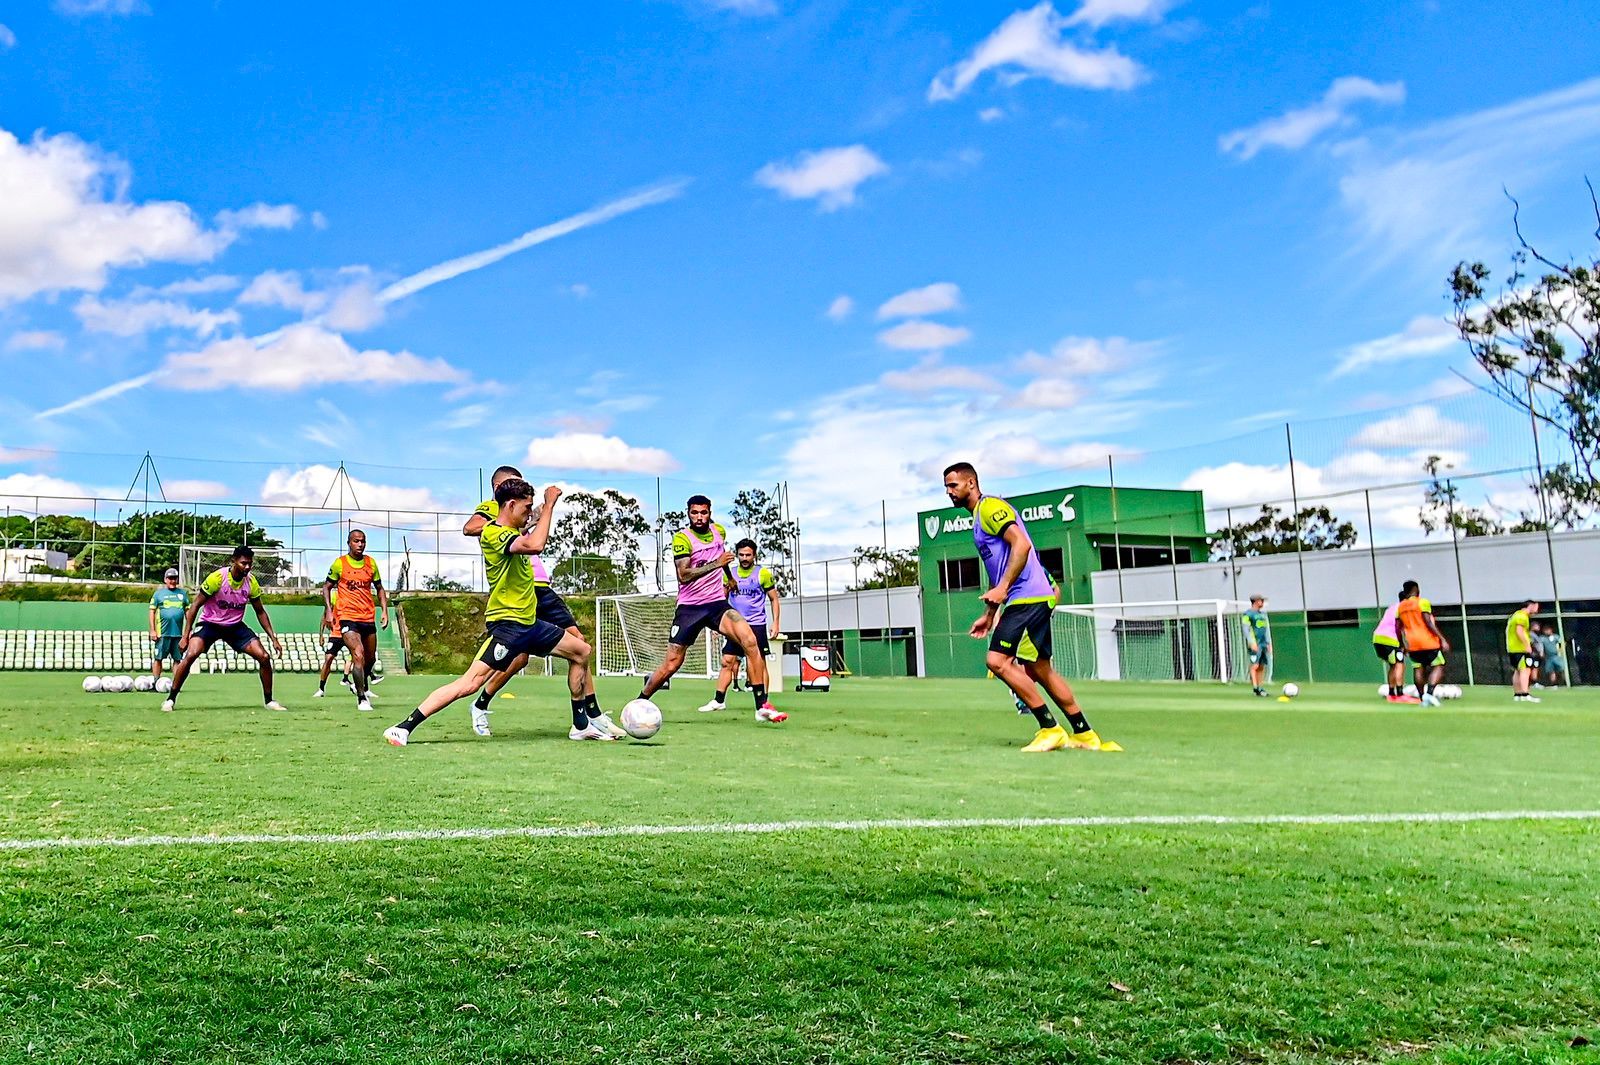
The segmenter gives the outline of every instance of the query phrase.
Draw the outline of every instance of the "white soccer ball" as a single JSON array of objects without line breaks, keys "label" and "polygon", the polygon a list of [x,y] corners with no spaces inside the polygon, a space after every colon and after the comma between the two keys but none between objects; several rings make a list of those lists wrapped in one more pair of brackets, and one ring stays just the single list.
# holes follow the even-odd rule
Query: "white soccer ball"
[{"label": "white soccer ball", "polygon": [[102,692],[115,693],[117,690],[117,677],[114,675],[104,675],[99,678],[100,682],[100,689]]},{"label": "white soccer ball", "polygon": [[663,719],[660,709],[649,700],[640,698],[632,701],[625,705],[621,713],[621,723],[624,730],[635,739],[647,739],[655,735],[661,727]]},{"label": "white soccer ball", "polygon": [[82,688],[85,693],[99,693],[102,689],[102,682],[100,677],[96,676],[86,676],[82,683]]},{"label": "white soccer ball", "polygon": [[1436,687],[1436,694],[1442,699],[1447,699],[1454,700],[1462,697],[1462,691],[1459,685],[1451,684],[1443,684]]},{"label": "white soccer ball", "polygon": [[120,693],[126,693],[134,690],[135,684],[133,677],[129,675],[117,675],[117,685],[116,690]]},{"label": "white soccer ball", "polygon": [[140,674],[133,679],[133,687],[135,691],[142,692],[153,692],[155,685],[155,679],[148,674]]},{"label": "white soccer ball", "polygon": [[1297,684],[1292,683],[1288,683],[1283,686],[1282,691],[1283,695],[1289,698],[1294,698],[1298,696],[1299,692],[1299,688]]},{"label": "white soccer ball", "polygon": [[162,676],[155,681],[154,690],[159,693],[170,693],[174,684],[169,676]]},{"label": "white soccer ball", "polygon": [[1389,686],[1386,684],[1380,684],[1378,688],[1378,694],[1383,697],[1389,696],[1390,692]]},{"label": "white soccer ball", "polygon": [[371,672],[375,675],[380,675],[384,673],[384,667],[383,663],[380,659],[374,658],[371,668]]},{"label": "white soccer ball", "polygon": [[1404,693],[1406,696],[1415,698],[1419,696],[1418,689],[1414,683],[1405,685],[1404,689]]}]

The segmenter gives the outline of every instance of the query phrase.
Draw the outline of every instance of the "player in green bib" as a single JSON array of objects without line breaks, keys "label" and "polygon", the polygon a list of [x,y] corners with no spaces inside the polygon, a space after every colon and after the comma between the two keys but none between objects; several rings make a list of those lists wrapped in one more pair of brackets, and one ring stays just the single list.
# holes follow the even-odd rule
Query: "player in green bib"
[{"label": "player in green bib", "polygon": [[1532,617],[1538,614],[1540,607],[1539,600],[1527,599],[1522,608],[1510,614],[1506,627],[1506,651],[1513,674],[1513,699],[1517,702],[1537,703],[1541,700],[1529,692],[1536,665],[1532,637]]}]

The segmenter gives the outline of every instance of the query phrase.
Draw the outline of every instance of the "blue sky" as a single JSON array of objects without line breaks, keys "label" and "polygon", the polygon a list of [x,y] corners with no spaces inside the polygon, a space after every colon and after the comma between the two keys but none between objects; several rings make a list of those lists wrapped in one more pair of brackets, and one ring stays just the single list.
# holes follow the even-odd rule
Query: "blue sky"
[{"label": "blue sky", "polygon": [[[1584,174],[1600,172],[1600,81],[1591,4],[1089,0],[1081,4],[693,0],[481,5],[443,15],[437,5],[181,4],[168,0],[62,0],[0,8],[0,436],[0,493],[124,490],[136,463],[108,457],[156,452],[173,497],[316,503],[338,461],[351,463],[370,507],[454,508],[477,499],[476,469],[511,460],[540,479],[653,493],[660,473],[669,498],[789,481],[793,505],[819,542],[844,548],[869,537],[883,497],[899,515],[938,503],[937,468],[973,456],[1000,489],[1070,482],[1107,450],[1126,454],[1128,481],[1204,487],[1218,503],[1270,496],[1286,478],[1272,422],[1338,417],[1302,476],[1325,488],[1413,476],[1417,447],[1449,448],[1463,466],[1503,462],[1455,394],[1463,355],[1443,325],[1445,274],[1463,256],[1506,262],[1511,188],[1532,236],[1558,255],[1593,247]],[[645,203],[489,262],[434,271],[429,287],[390,289],[400,280],[643,191]],[[1379,409],[1405,403],[1427,408],[1397,436]]]}]

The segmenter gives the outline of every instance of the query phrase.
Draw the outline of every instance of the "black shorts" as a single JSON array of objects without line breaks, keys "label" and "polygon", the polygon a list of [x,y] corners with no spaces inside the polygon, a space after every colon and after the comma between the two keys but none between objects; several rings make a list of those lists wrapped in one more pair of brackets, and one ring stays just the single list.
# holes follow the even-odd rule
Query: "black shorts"
[{"label": "black shorts", "polygon": [[346,649],[345,645],[339,637],[330,638],[323,652],[325,657],[334,657],[340,652]]},{"label": "black shorts", "polygon": [[377,627],[374,621],[358,621],[342,619],[336,623],[341,636],[353,633],[364,637],[377,635]]},{"label": "black shorts", "polygon": [[695,605],[679,604],[675,611],[669,637],[669,644],[684,647],[692,646],[698,636],[706,629],[712,629],[720,632],[720,625],[725,614],[732,610],[731,604],[725,599],[710,603]]},{"label": "black shorts", "polygon": [[1388,665],[1402,664],[1405,658],[1405,652],[1397,645],[1374,643],[1373,647],[1378,658]]},{"label": "black shorts", "polygon": [[1538,669],[1539,659],[1530,652],[1520,651],[1508,652],[1508,659],[1513,670],[1524,669]]},{"label": "black shorts", "polygon": [[505,671],[519,655],[526,654],[532,657],[544,657],[552,652],[566,634],[563,630],[547,622],[536,620],[531,626],[512,621],[497,621],[487,624],[487,636],[479,651],[478,660],[498,671]]},{"label": "black shorts", "polygon": [[1408,651],[1408,656],[1415,665],[1422,668],[1428,668],[1437,663],[1443,666],[1444,660],[1444,654],[1442,649],[1437,648],[1433,649],[1415,649]]},{"label": "black shorts", "polygon": [[[755,636],[760,653],[764,658],[770,654],[770,650],[767,626],[763,624],[749,624]],[[738,643],[731,639],[725,639],[722,655],[744,658],[744,650]]]},{"label": "black shorts", "polygon": [[243,653],[250,644],[258,641],[259,637],[255,632],[242,622],[227,625],[210,622],[199,622],[193,630],[191,636],[201,638],[208,647],[217,642],[224,642],[237,652]]},{"label": "black shorts", "polygon": [[1052,657],[1053,647],[1051,623],[1053,612],[1049,602],[1012,604],[1004,608],[991,631],[989,649],[1026,662],[1048,660]]},{"label": "black shorts", "polygon": [[536,590],[537,600],[537,615],[538,620],[550,623],[563,630],[577,626],[577,621],[562,596],[547,586],[538,586]]}]

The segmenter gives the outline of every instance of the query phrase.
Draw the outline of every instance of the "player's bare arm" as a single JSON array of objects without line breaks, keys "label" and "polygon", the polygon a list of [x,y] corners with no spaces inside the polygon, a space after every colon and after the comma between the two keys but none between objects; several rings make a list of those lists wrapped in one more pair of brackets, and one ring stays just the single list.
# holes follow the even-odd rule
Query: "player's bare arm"
[{"label": "player's bare arm", "polygon": [[688,584],[730,564],[735,560],[735,555],[724,550],[718,557],[698,566],[691,565],[688,557],[675,559],[675,570],[680,584]]},{"label": "player's bare arm", "polygon": [[462,531],[464,536],[472,538],[480,538],[484,528],[488,523],[489,519],[481,514],[474,513],[464,525]]},{"label": "player's bare arm", "polygon": [[561,494],[561,489],[553,485],[546,488],[543,507],[534,528],[518,537],[508,548],[510,554],[541,554],[547,544],[555,506]]}]

